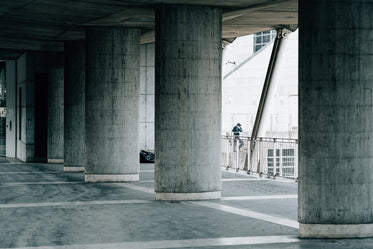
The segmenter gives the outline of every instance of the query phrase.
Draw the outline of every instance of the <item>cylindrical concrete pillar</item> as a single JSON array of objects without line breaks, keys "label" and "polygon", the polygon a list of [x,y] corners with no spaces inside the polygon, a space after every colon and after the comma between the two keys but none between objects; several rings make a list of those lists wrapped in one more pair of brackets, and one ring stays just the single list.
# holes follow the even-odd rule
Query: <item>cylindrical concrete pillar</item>
[{"label": "cylindrical concrete pillar", "polygon": [[163,5],[156,9],[155,102],[155,183],[156,200],[161,200],[220,199],[221,187],[220,156],[221,150],[221,55],[222,51],[221,34],[221,10],[217,8],[189,6]]},{"label": "cylindrical concrete pillar", "polygon": [[86,34],[86,94],[85,99],[86,117],[86,173],[85,178],[86,182],[105,181],[139,181],[139,144],[138,140],[139,112],[139,81],[140,59],[140,29],[102,27],[89,29]]},{"label": "cylindrical concrete pillar", "polygon": [[373,59],[371,46],[373,21],[372,17],[373,5],[363,0],[336,1],[316,0],[312,1],[299,1],[299,191],[299,217],[301,237],[322,238],[366,237],[373,236],[373,139],[373,75],[372,71]]},{"label": "cylindrical concrete pillar", "polygon": [[74,41],[70,42],[65,42],[64,53],[65,51],[65,64],[64,105],[64,172],[77,172],[84,171],[85,157],[85,78],[85,46],[84,41]]}]

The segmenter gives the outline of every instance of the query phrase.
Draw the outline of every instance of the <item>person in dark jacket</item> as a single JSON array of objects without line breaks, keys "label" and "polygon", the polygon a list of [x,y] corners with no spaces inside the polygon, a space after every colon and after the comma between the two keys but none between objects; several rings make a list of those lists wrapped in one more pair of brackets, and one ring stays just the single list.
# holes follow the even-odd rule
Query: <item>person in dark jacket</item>
[{"label": "person in dark jacket", "polygon": [[232,131],[234,136],[234,153],[236,150],[237,144],[237,140],[238,140],[240,144],[239,147],[239,151],[241,148],[244,144],[244,143],[240,138],[240,132],[242,132],[243,131],[240,123],[237,123],[237,125],[233,127]]}]

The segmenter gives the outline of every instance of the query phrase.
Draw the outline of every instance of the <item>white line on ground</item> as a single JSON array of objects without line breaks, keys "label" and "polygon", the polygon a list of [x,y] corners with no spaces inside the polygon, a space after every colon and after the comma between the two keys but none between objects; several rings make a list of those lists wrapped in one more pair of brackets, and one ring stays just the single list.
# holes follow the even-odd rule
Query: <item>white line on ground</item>
[{"label": "white line on ground", "polygon": [[140,172],[154,172],[154,170],[140,170]]},{"label": "white line on ground", "polygon": [[259,174],[255,173],[247,174],[247,171],[243,171],[242,169],[237,172],[235,169],[231,168],[230,167],[227,171],[225,167],[221,167],[221,171],[224,172],[237,175],[245,176],[252,179],[256,179],[262,181],[272,181],[288,183],[295,183],[295,180],[286,178],[278,177],[274,179],[273,178],[269,178],[266,176],[264,176],[260,177]]},{"label": "white line on ground", "polygon": [[218,210],[243,216],[257,219],[281,225],[294,228],[299,229],[299,223],[296,221],[269,215],[252,211],[248,210],[241,209],[229,206],[211,202],[205,201],[189,201],[189,203]]},{"label": "white line on ground", "polygon": [[[109,243],[74,245],[45,246],[35,247],[28,247],[12,248],[15,249],[103,249],[101,248],[110,249],[149,249],[172,248],[198,247],[217,246],[228,246],[251,245],[267,244],[290,243],[297,243],[301,241],[297,236],[293,235],[288,235],[286,236],[263,236],[241,237],[210,238],[204,239],[176,240],[147,241],[134,242]],[[6,249],[4,248],[0,248],[1,249]]]},{"label": "white line on ground", "polygon": [[153,194],[155,194],[154,189],[146,187],[139,186],[134,184],[128,183],[114,183],[114,185],[116,185],[132,189],[148,193]]},{"label": "white line on ground", "polygon": [[[226,205],[205,201],[186,201],[186,203],[191,203],[197,205],[215,209],[218,210],[239,215],[269,222],[294,228],[299,229],[299,223],[296,221],[269,215],[248,210],[236,208]],[[114,183],[117,185],[141,191],[148,193],[154,194],[154,190],[150,188],[139,186],[133,184],[127,183]]]},{"label": "white line on ground", "polygon": [[[263,179],[255,178],[234,178],[232,179],[221,179],[222,182],[240,181],[263,181]],[[153,180],[145,180],[143,181],[139,181],[142,182],[156,182]]]},{"label": "white line on ground", "polygon": [[[234,178],[230,179],[226,178],[225,179],[221,179],[222,182],[226,182],[241,181],[265,181],[268,179],[256,178]],[[142,182],[156,182],[153,180],[145,180],[143,181],[139,181]]]},{"label": "white line on ground", "polygon": [[66,207],[71,206],[92,205],[101,205],[122,204],[147,204],[152,202],[148,200],[106,200],[104,201],[87,201],[65,202],[60,202],[30,203],[26,203],[4,204],[0,204],[0,208],[20,208],[39,207]]},{"label": "white line on ground", "polygon": [[269,195],[267,196],[240,196],[226,197],[222,197],[219,199],[223,201],[234,200],[258,200],[275,199],[295,199],[299,197],[296,195]]},{"label": "white line on ground", "polygon": [[43,172],[26,172],[28,171],[24,172],[6,172],[2,171],[4,172],[0,172],[0,174],[64,174],[64,172],[63,171],[59,171]]},{"label": "white line on ground", "polygon": [[0,187],[16,186],[29,185],[48,185],[67,184],[84,184],[84,182],[78,181],[71,181],[69,182],[10,182],[0,183]]},{"label": "white line on ground", "polygon": [[262,181],[267,179],[255,178],[234,178],[230,179],[228,178],[224,178],[226,179],[221,179],[222,182],[238,181]]}]

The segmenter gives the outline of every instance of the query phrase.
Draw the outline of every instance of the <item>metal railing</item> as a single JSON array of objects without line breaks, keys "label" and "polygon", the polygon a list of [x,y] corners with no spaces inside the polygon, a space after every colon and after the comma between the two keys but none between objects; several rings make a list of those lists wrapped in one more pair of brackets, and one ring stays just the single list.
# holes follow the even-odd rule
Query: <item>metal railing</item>
[{"label": "metal railing", "polygon": [[[258,173],[260,176],[265,175],[269,177],[277,177],[277,176],[294,179],[297,179],[298,175],[298,141],[295,139],[269,138],[262,138],[252,139],[249,137],[244,137],[240,136],[238,137],[230,135],[222,135],[222,165],[228,169],[231,168],[236,169],[236,171],[243,170],[249,173]],[[253,151],[249,151],[251,147]]]}]

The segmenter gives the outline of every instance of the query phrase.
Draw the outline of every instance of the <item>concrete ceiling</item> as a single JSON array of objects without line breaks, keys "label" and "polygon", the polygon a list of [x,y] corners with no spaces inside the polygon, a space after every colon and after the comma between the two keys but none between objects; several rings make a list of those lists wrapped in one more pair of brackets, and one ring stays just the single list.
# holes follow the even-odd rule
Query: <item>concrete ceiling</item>
[{"label": "concrete ceiling", "polygon": [[112,26],[137,27],[142,29],[141,43],[154,42],[154,7],[158,4],[187,4],[217,6],[223,8],[223,39],[232,40],[237,37],[275,28],[282,25],[298,25],[298,0],[176,0],[60,0],[1,0],[0,9],[0,59],[13,59],[17,57],[24,51],[63,51],[63,41],[70,40],[83,40],[85,35],[84,30],[90,26]]}]

